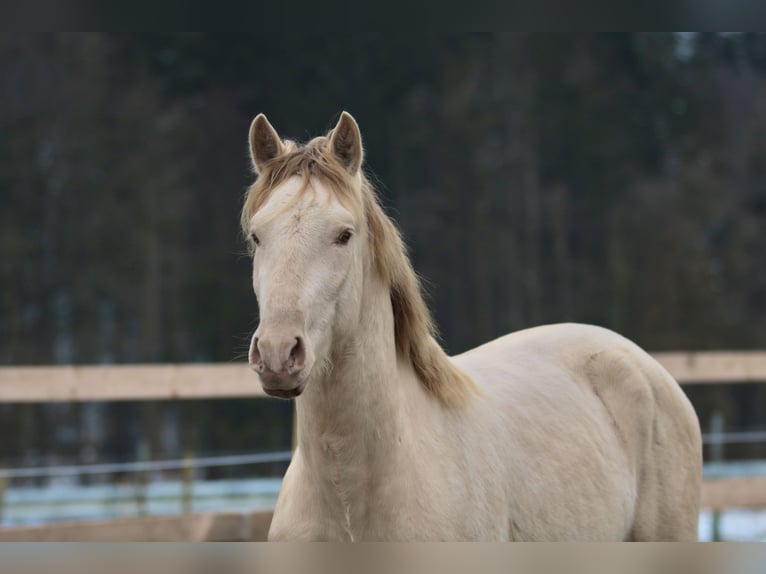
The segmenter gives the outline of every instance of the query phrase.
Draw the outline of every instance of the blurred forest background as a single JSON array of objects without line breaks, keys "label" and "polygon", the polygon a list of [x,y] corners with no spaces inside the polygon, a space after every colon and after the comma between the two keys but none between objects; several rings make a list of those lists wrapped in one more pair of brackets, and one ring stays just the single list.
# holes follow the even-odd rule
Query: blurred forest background
[{"label": "blurred forest background", "polygon": [[[503,333],[542,323],[574,320],[609,326],[651,350],[766,348],[766,34],[419,35],[416,41],[380,35],[301,37],[282,44],[243,34],[62,34],[0,36],[0,364],[242,361],[258,314],[237,219],[244,191],[252,179],[245,141],[252,116],[264,111],[283,137],[304,140],[332,128],[342,108],[356,115],[365,139],[368,169],[377,177],[384,202],[404,232],[416,268],[425,279],[445,346],[453,354]],[[245,401],[74,405],[0,405],[0,432],[15,439],[0,444],[3,464],[133,459],[139,444],[153,457],[192,451],[261,450],[290,444],[289,403]],[[716,404],[738,420],[766,421],[766,392],[754,384],[740,394],[701,388],[694,405]]]}]

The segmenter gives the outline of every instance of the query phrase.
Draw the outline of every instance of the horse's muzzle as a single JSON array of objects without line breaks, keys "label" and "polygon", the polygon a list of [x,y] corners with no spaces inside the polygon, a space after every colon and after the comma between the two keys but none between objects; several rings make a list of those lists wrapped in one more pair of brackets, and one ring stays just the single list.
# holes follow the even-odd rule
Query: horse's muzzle
[{"label": "horse's muzzle", "polygon": [[259,375],[265,392],[270,396],[286,399],[290,399],[298,396],[303,392],[306,382],[305,374],[309,371],[313,361],[305,342],[305,337],[302,332],[293,332],[287,329],[262,329],[260,326],[252,338],[249,353],[249,363],[252,369]]}]

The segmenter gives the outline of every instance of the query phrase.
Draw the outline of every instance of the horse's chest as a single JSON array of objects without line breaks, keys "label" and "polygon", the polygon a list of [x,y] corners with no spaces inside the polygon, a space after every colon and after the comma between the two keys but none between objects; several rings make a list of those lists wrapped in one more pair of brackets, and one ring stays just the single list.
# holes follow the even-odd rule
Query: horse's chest
[{"label": "horse's chest", "polygon": [[[483,538],[507,522],[500,517],[496,521],[492,517],[498,512],[497,503],[488,508],[485,499],[476,500],[477,483],[450,466],[425,464],[422,457],[415,457],[403,449],[388,451],[386,457],[378,457],[375,451],[349,441],[344,437],[322,435],[317,437],[317,450],[312,452],[305,466],[301,460],[290,491],[291,509],[308,522],[305,538],[353,541],[370,540],[462,540]],[[290,523],[285,515],[281,523]]]},{"label": "horse's chest", "polygon": [[367,456],[363,448],[330,436],[323,436],[321,444],[325,456],[322,475],[321,497],[332,532],[328,536],[345,540],[359,540],[413,539],[416,533],[422,534],[427,523],[435,522],[430,515],[440,506],[434,501],[429,501],[425,483],[419,479],[415,467],[398,464],[395,458],[384,463]]},{"label": "horse's chest", "polygon": [[320,437],[318,442],[322,453],[318,492],[330,530],[327,534],[328,538],[350,541],[360,540],[368,498],[365,494],[369,480],[369,469],[359,462],[360,447],[341,437],[325,434]]}]

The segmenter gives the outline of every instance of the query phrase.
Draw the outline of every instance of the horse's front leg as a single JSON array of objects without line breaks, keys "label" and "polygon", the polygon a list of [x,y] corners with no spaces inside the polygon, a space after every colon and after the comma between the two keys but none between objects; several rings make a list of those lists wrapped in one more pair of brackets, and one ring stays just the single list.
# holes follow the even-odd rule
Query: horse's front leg
[{"label": "horse's front leg", "polygon": [[332,511],[317,485],[306,477],[300,455],[297,451],[284,477],[268,534],[268,541],[332,541],[347,540],[341,525],[334,527],[336,520],[333,520]]}]

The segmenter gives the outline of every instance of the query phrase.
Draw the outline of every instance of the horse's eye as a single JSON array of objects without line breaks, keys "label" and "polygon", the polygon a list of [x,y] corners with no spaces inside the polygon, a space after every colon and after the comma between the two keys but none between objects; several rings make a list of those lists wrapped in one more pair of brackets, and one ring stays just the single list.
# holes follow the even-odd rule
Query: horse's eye
[{"label": "horse's eye", "polygon": [[260,245],[260,241],[256,234],[255,233],[251,233],[251,239],[253,243],[255,246],[259,246]]},{"label": "horse's eye", "polygon": [[347,245],[350,240],[352,236],[352,231],[350,230],[345,230],[337,237],[336,242],[336,244],[341,245]]}]

